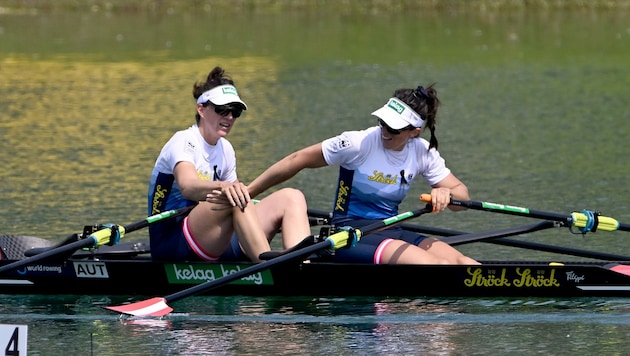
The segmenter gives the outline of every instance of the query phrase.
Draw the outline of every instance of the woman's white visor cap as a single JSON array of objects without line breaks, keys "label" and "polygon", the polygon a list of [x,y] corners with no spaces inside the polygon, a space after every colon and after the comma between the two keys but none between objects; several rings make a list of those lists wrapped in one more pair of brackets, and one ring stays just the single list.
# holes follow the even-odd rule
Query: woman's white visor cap
[{"label": "woman's white visor cap", "polygon": [[385,105],[372,113],[372,115],[376,116],[384,121],[390,128],[399,130],[409,126],[412,126],[418,128],[422,126],[424,122],[420,116],[400,99],[391,97]]},{"label": "woman's white visor cap", "polygon": [[222,85],[213,88],[205,92],[197,99],[197,103],[201,104],[205,103],[209,101],[214,105],[224,105],[232,103],[238,103],[242,105],[245,110],[247,110],[247,106],[240,98],[236,89],[233,85]]}]

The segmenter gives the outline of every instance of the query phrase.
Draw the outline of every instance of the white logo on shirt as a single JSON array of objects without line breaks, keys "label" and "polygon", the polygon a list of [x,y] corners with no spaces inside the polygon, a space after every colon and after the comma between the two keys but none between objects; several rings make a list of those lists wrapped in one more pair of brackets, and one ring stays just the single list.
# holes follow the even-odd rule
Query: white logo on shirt
[{"label": "white logo on shirt", "polygon": [[186,141],[185,148],[185,150],[193,152],[195,151],[195,144],[190,141]]},{"label": "white logo on shirt", "polygon": [[335,152],[337,152],[344,149],[351,147],[351,142],[348,140],[344,138],[339,138],[333,143],[332,147],[332,151]]}]

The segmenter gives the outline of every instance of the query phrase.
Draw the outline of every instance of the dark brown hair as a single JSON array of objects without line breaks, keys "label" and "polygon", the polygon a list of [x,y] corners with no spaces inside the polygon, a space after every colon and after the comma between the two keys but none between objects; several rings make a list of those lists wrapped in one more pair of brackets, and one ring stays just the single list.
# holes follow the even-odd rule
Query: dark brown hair
[{"label": "dark brown hair", "polygon": [[435,84],[431,84],[426,88],[420,85],[415,89],[399,89],[394,92],[394,97],[395,97],[403,101],[417,113],[424,121],[424,126],[429,128],[431,135],[429,149],[434,148],[438,149],[438,141],[435,135],[436,116],[440,102],[437,96],[437,92],[434,87]]},{"label": "dark brown hair", "polygon": [[[221,85],[234,85],[233,81],[225,72],[225,70],[218,66],[216,66],[209,73],[205,82],[196,82],[193,86],[192,94],[196,101],[204,92]],[[199,113],[196,113],[196,122],[199,123],[200,119]]]}]

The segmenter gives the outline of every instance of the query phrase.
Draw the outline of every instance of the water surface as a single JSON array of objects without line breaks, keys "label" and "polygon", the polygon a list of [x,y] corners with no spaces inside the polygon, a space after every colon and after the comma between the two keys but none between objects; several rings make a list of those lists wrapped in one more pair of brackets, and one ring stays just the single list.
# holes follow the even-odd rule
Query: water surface
[{"label": "water surface", "polygon": [[[114,6],[110,9],[98,2],[89,8],[39,7],[35,10],[11,10],[13,2],[0,5],[0,143],[3,170],[0,174],[0,233],[39,236],[56,241],[93,223],[128,223],[145,217],[147,184],[155,157],[171,134],[194,123],[194,104],[190,88],[217,64],[229,70],[249,108],[229,137],[237,151],[239,177],[246,183],[289,152],[347,130],[363,128],[375,124],[369,113],[381,106],[396,88],[436,83],[442,104],[437,134],[441,151],[451,169],[468,185],[473,198],[563,214],[590,208],[629,223],[627,140],[630,31],[627,6],[549,7],[491,7],[478,5],[430,7],[423,3],[356,2],[286,6],[244,1],[237,7],[208,2],[159,2],[155,7]],[[192,298],[176,303],[176,314],[164,320],[122,320],[99,307],[111,302],[110,296],[13,297],[1,295],[0,323],[29,324],[29,354],[167,355],[202,354],[337,354],[424,354],[447,355],[502,354],[627,354],[628,300],[574,300],[384,299]],[[600,232],[584,236],[559,229],[524,236],[520,239],[630,255],[627,232]],[[476,211],[423,216],[414,222],[463,231],[480,231],[530,222],[522,218]],[[331,209],[337,169],[305,170],[283,185],[302,188],[312,208]],[[558,259],[542,252],[477,243],[459,249],[478,259]],[[417,196],[429,189],[419,182],[401,208],[406,210],[418,207]],[[128,240],[147,239],[146,230],[127,235]]]}]

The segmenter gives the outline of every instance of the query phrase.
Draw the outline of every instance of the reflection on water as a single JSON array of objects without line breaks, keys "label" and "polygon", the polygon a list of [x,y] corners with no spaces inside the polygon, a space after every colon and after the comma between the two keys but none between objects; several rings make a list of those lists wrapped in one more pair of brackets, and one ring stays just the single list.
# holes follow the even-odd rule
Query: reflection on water
[{"label": "reflection on water", "polygon": [[[173,132],[194,123],[193,83],[201,79],[217,64],[229,71],[250,108],[229,136],[237,151],[239,177],[246,182],[289,152],[349,129],[360,129],[375,124],[369,113],[380,106],[396,88],[436,82],[442,103],[437,132],[441,152],[454,172],[467,183],[475,199],[562,213],[589,208],[630,223],[630,202],[627,198],[628,115],[626,99],[630,83],[628,9],[622,6],[609,11],[602,4],[569,9],[475,6],[422,7],[417,5],[388,6],[387,2],[317,2],[317,6],[282,8],[255,2],[236,8],[178,2],[171,8],[165,0],[149,10],[128,5],[122,10],[105,10],[92,1],[90,9],[12,12],[4,2],[0,11],[0,234],[32,235],[58,240],[88,224],[113,222],[125,224],[145,217],[147,182],[158,151]],[[179,301],[177,309],[189,311],[162,320],[120,319],[100,308],[113,302],[107,297],[0,297],[0,323],[29,324],[31,354],[165,355],[208,354],[419,354],[452,355],[499,354],[584,354],[596,350],[603,354],[628,354],[629,300],[390,299],[192,298]],[[584,237],[560,229],[527,235],[523,239],[628,255],[627,233],[600,232]],[[479,231],[527,223],[515,217],[472,211],[423,216],[415,222],[463,231]],[[327,209],[332,205],[336,168],[302,172],[286,185],[302,188],[312,208]],[[541,252],[473,243],[459,248],[468,255],[485,259],[557,259]],[[419,183],[401,209],[417,208],[416,196],[429,188]],[[126,239],[146,239],[146,231],[137,231]]]},{"label": "reflection on water", "polygon": [[29,349],[36,354],[45,351],[52,343],[71,352],[85,355],[90,348],[96,354],[146,354],[148,349],[154,355],[218,354],[260,354],[261,350],[273,354],[342,354],[346,353],[395,354],[433,354],[437,355],[502,353],[510,349],[520,354],[531,354],[532,350],[547,354],[560,354],[596,348],[603,353],[630,351],[623,338],[630,330],[630,299],[491,299],[353,298],[297,298],[200,297],[180,301],[192,312],[186,314],[176,313],[162,319],[131,318],[121,319],[100,309],[101,301],[97,299],[90,309],[86,298],[76,300],[83,310],[80,314],[60,311],[44,314],[9,314],[6,307],[14,303],[28,304],[33,310],[46,303],[69,305],[68,310],[73,310],[71,298],[29,297],[25,303],[20,297],[4,296],[0,305],[0,320],[4,322],[29,325],[29,335],[48,335],[46,329],[55,330],[65,338],[55,341],[49,336],[30,340]]},{"label": "reflection on water", "polygon": [[[230,59],[210,58],[172,63],[145,64],[141,63],[93,63],[66,59],[59,61],[5,61],[2,66],[10,85],[0,89],[3,102],[8,108],[2,117],[2,137],[0,148],[6,156],[3,172],[3,194],[1,199],[7,215],[2,224],[4,233],[27,234],[31,233],[51,237],[49,231],[74,231],[94,220],[106,218],[120,219],[119,223],[131,222],[130,217],[140,218],[146,213],[144,196],[152,165],[162,144],[176,131],[194,123],[194,101],[191,94],[192,83],[207,76],[207,67],[221,62],[228,69],[233,68],[235,78],[251,105],[272,114],[277,108],[268,101],[257,99],[255,93],[265,90],[264,83],[276,77],[276,64],[265,58],[248,58]],[[239,119],[239,125],[248,129],[237,130],[229,137],[237,148],[251,135],[264,138],[264,134],[256,133],[262,125],[255,122],[255,113]],[[239,171],[247,173],[247,165]],[[263,157],[251,157],[263,161]],[[283,95],[274,95],[281,100]]]},{"label": "reflection on water", "polygon": [[[622,221],[630,221],[630,205],[622,193],[630,168],[622,163],[628,155],[626,113],[628,31],[620,12],[572,11],[516,11],[505,17],[490,11],[463,16],[459,10],[411,13],[407,16],[343,9],[310,8],[280,15],[256,8],[239,16],[248,19],[233,27],[231,18],[212,11],[188,12],[178,8],[166,17],[142,16],[123,12],[113,16],[98,11],[5,16],[0,58],[0,127],[3,158],[0,233],[36,235],[57,240],[87,224],[112,222],[125,224],[146,215],[146,183],[159,149],[172,133],[193,123],[192,83],[203,78],[212,66],[222,64],[232,75],[251,109],[239,120],[229,138],[237,150],[239,176],[246,183],[286,153],[344,131],[374,125],[369,113],[398,87],[436,82],[443,104],[437,133],[441,152],[454,172],[468,184],[475,199],[565,213],[586,208],[599,210]],[[300,187],[313,208],[330,209],[337,170],[331,168],[303,172],[285,185]],[[519,219],[473,211],[464,213],[421,217],[418,221],[464,231],[477,231],[514,224]],[[621,238],[616,232],[578,241],[586,247],[605,248],[609,240]],[[401,208],[407,211],[418,206],[415,197],[429,188],[418,183]],[[548,241],[572,244],[574,238],[565,231],[548,233]],[[505,255],[505,249],[486,246],[484,259]],[[24,15],[33,20],[30,29],[17,31]],[[478,244],[461,247],[468,255],[479,255]],[[129,240],[146,238],[146,230],[128,236]],[[43,43],[36,49],[23,43]],[[212,31],[213,25],[231,32]],[[532,258],[528,251],[518,251],[526,258]]]}]

